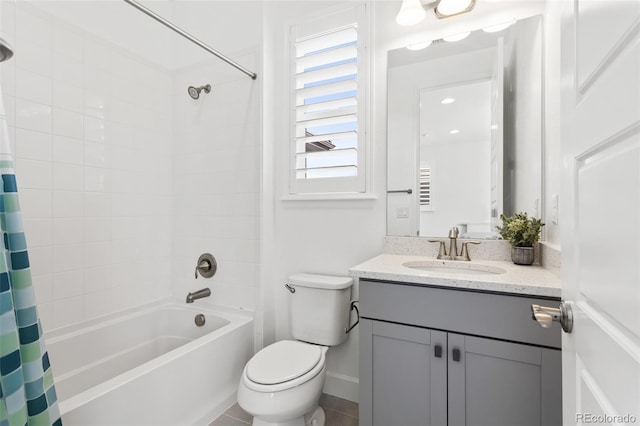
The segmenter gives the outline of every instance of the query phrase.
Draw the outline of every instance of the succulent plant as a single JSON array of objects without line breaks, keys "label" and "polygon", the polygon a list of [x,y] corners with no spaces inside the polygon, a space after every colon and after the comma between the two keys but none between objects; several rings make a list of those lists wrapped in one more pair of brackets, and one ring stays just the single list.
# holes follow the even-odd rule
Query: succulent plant
[{"label": "succulent plant", "polygon": [[535,242],[539,241],[541,228],[544,226],[540,219],[528,216],[526,212],[519,212],[507,217],[503,214],[499,215],[503,225],[496,227],[503,239],[507,240],[513,247],[532,247]]}]

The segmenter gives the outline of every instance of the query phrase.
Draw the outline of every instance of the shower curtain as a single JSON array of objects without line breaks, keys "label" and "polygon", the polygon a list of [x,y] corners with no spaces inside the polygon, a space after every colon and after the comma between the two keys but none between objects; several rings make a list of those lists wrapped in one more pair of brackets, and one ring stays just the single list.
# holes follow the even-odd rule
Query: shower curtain
[{"label": "shower curtain", "polygon": [[42,329],[37,313],[21,213],[19,208],[16,182],[2,97],[0,92],[0,227],[2,236],[0,264],[0,426],[39,426],[62,425],[60,418],[53,378],[42,334]]}]

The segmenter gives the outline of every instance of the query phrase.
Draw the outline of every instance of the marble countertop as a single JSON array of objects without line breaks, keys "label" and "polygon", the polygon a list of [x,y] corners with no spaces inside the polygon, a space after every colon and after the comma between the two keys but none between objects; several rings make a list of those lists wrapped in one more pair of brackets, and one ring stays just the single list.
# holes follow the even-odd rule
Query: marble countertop
[{"label": "marble countertop", "polygon": [[505,261],[485,260],[472,261],[471,264],[482,265],[489,268],[493,267],[502,268],[506,272],[499,274],[479,275],[454,272],[426,271],[405,267],[402,263],[418,261],[437,261],[432,257],[410,255],[382,254],[349,269],[349,276],[365,279],[370,279],[430,285],[460,289],[475,290],[548,297],[561,297],[561,284],[560,279],[549,271],[540,266],[524,266]]}]

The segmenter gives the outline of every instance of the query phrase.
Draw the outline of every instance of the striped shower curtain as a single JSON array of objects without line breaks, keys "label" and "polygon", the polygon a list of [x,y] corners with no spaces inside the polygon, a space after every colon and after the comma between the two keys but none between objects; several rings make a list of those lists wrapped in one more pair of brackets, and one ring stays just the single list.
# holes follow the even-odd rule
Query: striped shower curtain
[{"label": "striped shower curtain", "polygon": [[0,264],[0,426],[41,426],[62,425],[60,418],[53,378],[42,334],[42,329],[37,313],[21,213],[19,208],[16,182],[11,154],[4,108],[0,92],[0,226],[2,236]]}]

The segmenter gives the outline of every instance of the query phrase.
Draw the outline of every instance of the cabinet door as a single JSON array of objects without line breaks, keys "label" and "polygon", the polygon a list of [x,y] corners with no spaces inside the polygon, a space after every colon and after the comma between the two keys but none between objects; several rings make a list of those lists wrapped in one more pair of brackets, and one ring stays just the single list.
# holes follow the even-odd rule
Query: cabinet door
[{"label": "cabinet door", "polygon": [[561,425],[561,351],[525,345],[449,333],[448,338],[448,348],[449,366],[448,408],[449,426],[544,426]]},{"label": "cabinet door", "polygon": [[364,319],[360,322],[361,350],[361,378],[360,425],[386,426],[397,425],[408,426],[447,425],[447,405],[446,382],[447,378],[446,341],[446,333],[415,327]]}]

